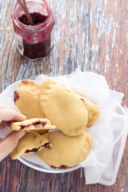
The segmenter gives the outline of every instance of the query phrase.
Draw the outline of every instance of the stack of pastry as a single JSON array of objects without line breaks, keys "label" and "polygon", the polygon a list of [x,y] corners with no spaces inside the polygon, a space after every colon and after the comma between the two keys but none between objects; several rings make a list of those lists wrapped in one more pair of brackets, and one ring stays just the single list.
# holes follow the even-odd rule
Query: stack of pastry
[{"label": "stack of pastry", "polygon": [[14,99],[15,103],[21,112],[26,116],[27,120],[20,122],[16,122],[12,123],[11,127],[13,131],[24,130],[26,133],[24,137],[20,140],[17,146],[14,150],[11,155],[12,159],[15,159],[27,153],[35,153],[50,166],[56,168],[66,168],[75,166],[87,158],[88,155],[92,148],[92,144],[93,138],[86,131],[86,127],[91,127],[95,122],[99,114],[99,110],[97,106],[91,102],[86,98],[80,95],[76,92],[64,86],[49,79],[38,85],[33,81],[23,80],[17,89],[14,94]]}]

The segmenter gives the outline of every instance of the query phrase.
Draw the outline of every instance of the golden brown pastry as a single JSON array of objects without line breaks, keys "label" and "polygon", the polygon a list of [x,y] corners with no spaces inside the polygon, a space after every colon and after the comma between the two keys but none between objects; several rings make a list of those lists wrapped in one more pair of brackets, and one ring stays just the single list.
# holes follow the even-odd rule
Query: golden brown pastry
[{"label": "golden brown pastry", "polygon": [[87,107],[88,114],[88,118],[87,127],[91,127],[96,121],[99,116],[100,112],[100,111],[97,105],[94,104],[86,98],[85,97],[83,98],[82,96],[82,101],[84,102],[86,107]]},{"label": "golden brown pastry", "polygon": [[53,124],[65,134],[71,136],[81,135],[86,127],[88,119],[88,114],[87,109],[85,105],[78,94],[72,90],[68,89],[62,85],[56,83],[51,81],[52,80],[47,80],[41,85],[40,98],[40,104],[43,111],[45,115],[51,122]]},{"label": "golden brown pastry", "polygon": [[19,86],[16,90],[14,94],[14,98],[16,105],[23,114],[26,115],[26,118],[35,118],[44,117],[43,111],[41,110],[40,105],[39,99],[40,89],[39,85],[37,85],[34,81],[26,80],[22,80]]},{"label": "golden brown pastry", "polygon": [[75,137],[71,137],[67,136],[60,132],[50,132],[43,135],[46,137],[52,145],[52,148],[50,149],[44,148],[44,149],[37,152],[37,155],[43,160],[50,166],[56,168],[65,168],[72,167],[77,165],[81,162],[86,159],[92,147],[92,138],[89,134],[85,133],[84,133],[81,135]]},{"label": "golden brown pastry", "polygon": [[34,119],[30,119],[18,122],[11,123],[11,129],[14,131],[24,130],[25,131],[44,131],[52,129],[56,129],[56,126],[52,125],[50,121],[48,119],[44,118],[32,118]]},{"label": "golden brown pastry", "polygon": [[11,154],[11,158],[14,159],[16,159],[24,154],[27,154],[36,152],[42,150],[44,148],[50,148],[51,146],[51,145],[48,140],[48,139],[43,136],[41,136],[35,133],[27,133],[19,142],[17,146],[13,151]]}]

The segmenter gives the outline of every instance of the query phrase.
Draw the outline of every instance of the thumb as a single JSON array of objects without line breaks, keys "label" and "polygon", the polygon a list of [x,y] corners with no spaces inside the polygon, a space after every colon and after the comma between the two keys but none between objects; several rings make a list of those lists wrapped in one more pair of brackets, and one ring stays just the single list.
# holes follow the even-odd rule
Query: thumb
[{"label": "thumb", "polygon": [[14,120],[21,121],[25,119],[25,116],[19,112],[15,111],[14,109],[6,108],[0,108],[0,119],[1,123],[3,121],[9,121]]},{"label": "thumb", "polygon": [[17,145],[19,140],[23,137],[25,133],[23,131],[21,132],[14,132],[6,137],[5,139],[0,142],[0,161],[1,161],[10,154]]}]

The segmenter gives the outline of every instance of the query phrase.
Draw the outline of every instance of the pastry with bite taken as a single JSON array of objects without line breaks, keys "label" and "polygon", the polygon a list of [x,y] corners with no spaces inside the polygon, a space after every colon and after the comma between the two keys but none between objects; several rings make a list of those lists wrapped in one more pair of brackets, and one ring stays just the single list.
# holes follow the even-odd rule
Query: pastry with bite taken
[{"label": "pastry with bite taken", "polygon": [[40,131],[44,130],[44,131],[52,129],[52,130],[56,129],[56,126],[52,125],[50,121],[46,118],[31,118],[33,119],[28,119],[23,121],[17,122],[15,122],[11,123],[11,129],[14,131],[18,131],[22,130],[27,132],[28,131]]},{"label": "pastry with bite taken", "polygon": [[51,146],[51,145],[48,140],[47,138],[42,135],[40,135],[36,133],[32,133],[28,132],[30,133],[26,133],[24,137],[20,140],[18,144],[11,154],[11,158],[14,159],[16,159],[21,156],[25,154],[34,153],[41,150],[45,148],[50,148]]}]

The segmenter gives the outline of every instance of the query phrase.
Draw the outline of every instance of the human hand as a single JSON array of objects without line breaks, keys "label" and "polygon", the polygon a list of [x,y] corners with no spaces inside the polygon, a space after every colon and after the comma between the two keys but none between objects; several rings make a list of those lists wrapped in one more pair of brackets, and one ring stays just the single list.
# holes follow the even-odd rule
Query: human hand
[{"label": "human hand", "polygon": [[[0,161],[2,160],[10,154],[11,152],[16,146],[19,140],[24,136],[24,132],[22,131],[20,132],[14,132],[10,134],[5,138],[1,140],[0,141]],[[12,109],[8,107],[0,106],[0,131],[1,129],[5,129],[7,128],[3,126],[6,125],[6,122],[13,121],[11,120],[21,121],[25,119],[25,116],[18,112],[13,109]],[[3,121],[4,123],[2,123]]]}]

